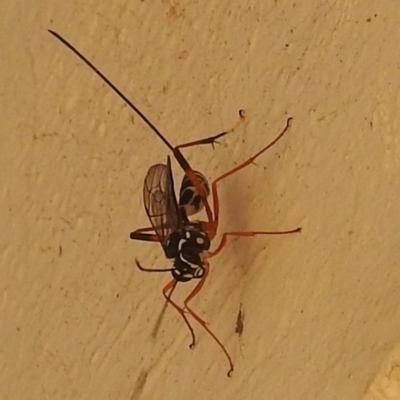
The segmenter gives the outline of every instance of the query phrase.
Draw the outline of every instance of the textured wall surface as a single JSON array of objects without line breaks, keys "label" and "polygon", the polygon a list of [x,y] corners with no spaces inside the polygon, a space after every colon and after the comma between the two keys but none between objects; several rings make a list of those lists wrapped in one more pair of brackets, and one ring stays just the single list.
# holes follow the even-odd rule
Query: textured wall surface
[{"label": "textured wall surface", "polygon": [[[0,396],[1,400],[72,399],[170,399],[373,400],[400,399],[400,222],[400,137],[400,10],[398,0],[365,0],[322,2],[307,0],[296,2],[242,0],[196,1],[39,1],[18,0],[0,3],[0,50],[0,177]],[[236,363],[233,378],[226,378],[228,366],[222,352],[198,324],[193,323],[198,340],[195,350],[187,349],[191,338],[180,316],[169,306],[157,328],[164,303],[160,289],[171,279],[167,274],[145,274],[135,269],[136,256],[147,267],[163,268],[170,266],[158,244],[129,241],[129,231],[149,225],[142,203],[142,182],[150,165],[165,161],[170,152],[142,121],[70,51],[47,32],[49,28],[61,33],[90,59],[176,144],[215,134],[235,124],[238,109],[246,109],[247,123],[225,138],[219,146],[187,149],[185,154],[194,167],[212,179],[246,159],[276,137],[289,115],[294,118],[290,133],[251,166],[220,184],[221,217],[219,231],[282,230],[303,226],[301,235],[233,239],[213,262],[211,276],[192,305],[223,341]],[[173,297],[181,302],[194,285],[179,286]],[[244,317],[242,335],[234,332],[240,307]],[[174,159],[174,171],[178,183],[183,173]]]}]

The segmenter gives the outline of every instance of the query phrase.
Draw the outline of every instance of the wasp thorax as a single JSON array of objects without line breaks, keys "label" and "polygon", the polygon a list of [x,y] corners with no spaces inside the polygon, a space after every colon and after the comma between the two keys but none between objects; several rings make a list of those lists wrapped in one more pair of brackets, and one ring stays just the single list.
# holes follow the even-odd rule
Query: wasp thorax
[{"label": "wasp thorax", "polygon": [[[187,216],[193,215],[199,212],[203,209],[204,205],[202,200],[196,188],[190,179],[185,175],[182,181],[180,191],[179,202],[179,206],[184,209]],[[210,193],[210,190],[208,182],[204,175],[197,171],[193,171],[205,193],[206,197],[208,197]]]},{"label": "wasp thorax", "polygon": [[185,233],[185,238],[182,239],[179,244],[179,251],[181,260],[190,264],[193,266],[198,266],[202,264],[202,260],[201,255],[204,251],[209,249],[210,245],[210,241],[208,237],[204,232],[199,230],[194,227],[190,227]]},{"label": "wasp thorax", "polygon": [[189,225],[185,231],[185,238],[188,244],[191,248],[195,248],[201,252],[210,249],[210,240],[206,232],[201,229],[200,223],[195,222]]}]

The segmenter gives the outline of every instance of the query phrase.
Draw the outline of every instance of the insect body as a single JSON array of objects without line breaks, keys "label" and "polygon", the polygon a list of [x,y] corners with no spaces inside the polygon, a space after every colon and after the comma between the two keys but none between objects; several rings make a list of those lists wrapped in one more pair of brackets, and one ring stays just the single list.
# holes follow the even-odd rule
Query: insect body
[{"label": "insect body", "polygon": [[[192,203],[185,203],[181,201],[180,207],[177,202],[174,190],[174,186],[170,158],[168,156],[167,165],[161,164],[152,165],[149,170],[144,181],[143,194],[145,209],[149,219],[160,243],[163,248],[166,258],[175,260],[173,266],[170,270],[176,282],[186,282],[192,279],[201,279],[204,275],[205,269],[202,265],[207,257],[211,241],[199,222],[189,222],[185,209],[187,204],[192,208]],[[133,240],[153,240],[154,238],[136,231],[130,235]],[[188,188],[184,179],[181,199],[186,196]],[[139,268],[144,270],[140,263],[136,261]],[[195,206],[200,206],[197,200]]]},{"label": "insect body", "polygon": [[[190,307],[190,302],[201,290],[209,273],[209,259],[219,253],[226,244],[228,237],[232,236],[241,237],[250,237],[258,235],[279,235],[300,232],[301,228],[284,231],[235,231],[223,233],[220,243],[214,250],[210,250],[211,242],[216,237],[219,220],[219,199],[217,187],[219,182],[250,165],[261,155],[276,143],[288,131],[293,118],[288,118],[285,126],[281,133],[270,143],[264,147],[256,154],[217,178],[209,185],[206,178],[199,172],[192,169],[189,163],[183,155],[181,149],[198,145],[213,144],[220,138],[233,131],[235,127],[231,129],[207,138],[183,144],[173,147],[163,135],[137,107],[101,72],[75,48],[57,33],[48,31],[70,49],[87,65],[121,98],[129,105],[172,152],[185,174],[181,184],[180,193],[178,202],[175,193],[170,159],[168,156],[166,164],[156,164],[150,167],[144,182],[143,193],[145,209],[152,227],[138,229],[130,234],[130,238],[134,240],[156,242],[160,243],[167,259],[172,260],[173,264],[171,268],[163,269],[150,269],[143,267],[137,259],[136,264],[140,270],[148,272],[168,272],[172,273],[172,279],[163,289],[163,294],[167,301],[180,313],[190,332],[192,339],[190,347],[194,346],[196,340],[193,329],[186,315],[191,316],[202,326],[218,345],[225,355],[229,364],[228,377],[233,371],[234,367],[231,356],[222,343],[201,317]],[[183,302],[183,308],[170,298],[178,282],[186,282],[192,280],[198,281],[193,290]],[[192,221],[188,218],[199,212],[204,207],[207,217],[207,221]],[[244,119],[243,111],[239,111],[240,118],[239,122]],[[210,194],[212,198],[212,208],[207,199]]]}]

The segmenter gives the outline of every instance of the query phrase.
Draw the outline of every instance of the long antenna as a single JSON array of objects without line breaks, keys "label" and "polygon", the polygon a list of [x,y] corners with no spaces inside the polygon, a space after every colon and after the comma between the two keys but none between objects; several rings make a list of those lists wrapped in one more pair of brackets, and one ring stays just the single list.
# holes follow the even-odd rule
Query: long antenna
[{"label": "long antenna", "polygon": [[65,39],[57,33],[51,30],[47,31],[54,36],[59,40],[74,53],[91,69],[122,99],[128,104],[130,108],[136,112],[142,119],[156,134],[165,144],[172,152],[174,149],[172,146],[150,120],[129,100],[116,86],[81,53]]}]

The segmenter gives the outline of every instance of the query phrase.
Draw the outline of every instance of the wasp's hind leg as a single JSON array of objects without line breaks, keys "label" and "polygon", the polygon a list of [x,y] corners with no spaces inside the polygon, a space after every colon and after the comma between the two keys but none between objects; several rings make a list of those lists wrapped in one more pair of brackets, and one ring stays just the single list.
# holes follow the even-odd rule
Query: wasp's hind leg
[{"label": "wasp's hind leg", "polygon": [[219,198],[217,188],[217,184],[221,181],[236,173],[250,165],[254,163],[255,160],[280,140],[289,129],[291,125],[292,121],[292,117],[289,117],[286,122],[285,126],[279,135],[271,142],[254,155],[234,168],[233,168],[216,179],[212,183],[211,188],[213,200],[214,214],[215,221],[218,223],[219,217]]},{"label": "wasp's hind leg", "polygon": [[160,241],[157,235],[152,233],[143,233],[145,232],[149,232],[153,231],[154,233],[154,228],[152,227],[147,227],[145,228],[140,228],[130,233],[130,239],[134,240],[143,241],[158,242]]}]

